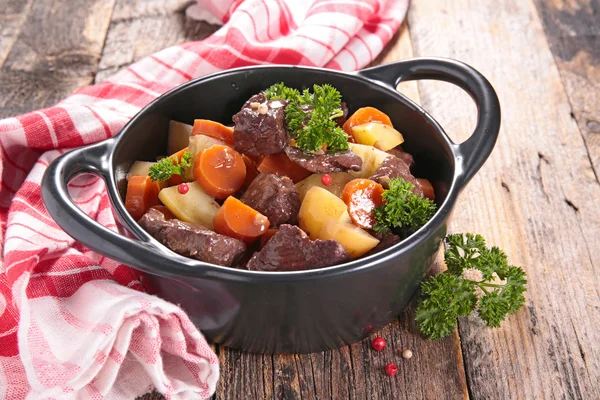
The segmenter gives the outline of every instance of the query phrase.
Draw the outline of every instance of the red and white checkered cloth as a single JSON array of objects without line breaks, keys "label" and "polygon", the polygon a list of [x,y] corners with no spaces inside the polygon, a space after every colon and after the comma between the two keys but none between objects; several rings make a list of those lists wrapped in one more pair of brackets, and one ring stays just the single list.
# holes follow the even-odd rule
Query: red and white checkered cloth
[{"label": "red and white checkered cloth", "polygon": [[[74,399],[133,398],[155,388],[169,398],[205,398],[214,393],[219,371],[217,357],[183,311],[176,306],[146,293],[136,274],[129,268],[93,252],[79,244],[61,230],[47,214],[40,195],[40,183],[45,169],[56,157],[72,148],[96,142],[114,136],[130,118],[149,102],[167,90],[198,76],[230,68],[267,63],[312,65],[344,70],[358,69],[370,63],[396,32],[406,12],[409,0],[198,0],[201,5],[225,24],[207,40],[170,47],[139,61],[102,83],[84,88],[53,107],[0,121],[0,242],[3,248],[0,270],[0,399]],[[102,180],[96,177],[82,176],[70,184],[71,194],[84,211],[105,226],[115,229],[115,224]],[[198,15],[199,8],[193,6],[188,15]]]}]

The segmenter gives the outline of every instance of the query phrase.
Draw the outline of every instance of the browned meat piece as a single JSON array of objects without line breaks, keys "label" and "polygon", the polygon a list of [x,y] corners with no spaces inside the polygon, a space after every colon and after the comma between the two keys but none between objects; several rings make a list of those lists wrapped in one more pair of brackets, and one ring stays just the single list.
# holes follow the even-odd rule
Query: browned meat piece
[{"label": "browned meat piece", "polygon": [[296,147],[289,146],[285,148],[285,152],[292,161],[313,173],[324,173],[348,171],[348,170],[359,171],[362,167],[362,159],[350,150],[331,154],[314,154],[308,153]]},{"label": "browned meat piece", "polygon": [[388,232],[382,235],[376,235],[380,241],[377,246],[372,249],[364,255],[366,257],[374,254],[384,250],[400,242],[403,239],[399,236],[390,232]]},{"label": "browned meat piece", "polygon": [[343,263],[350,260],[350,256],[341,244],[333,240],[310,240],[306,233],[296,226],[283,224],[278,231],[266,244],[261,251],[254,254],[246,266],[248,270],[271,271],[293,271],[315,269]]},{"label": "browned meat piece", "polygon": [[401,159],[397,157],[387,157],[381,165],[369,179],[376,181],[386,188],[389,188],[388,183],[390,179],[397,178],[401,178],[415,185],[413,192],[422,196],[423,196],[423,192],[415,177],[411,174],[409,166]]},{"label": "browned meat piece", "polygon": [[269,173],[260,173],[252,182],[240,199],[244,203],[258,211],[268,218],[272,227],[277,227],[282,224],[297,224],[298,220],[298,215],[301,204],[298,191],[292,180],[290,178]]},{"label": "browned meat piece", "polygon": [[347,106],[345,102],[341,102],[341,107],[343,114],[342,116],[335,119],[335,122],[342,128],[347,119],[349,111]]},{"label": "browned meat piece", "polygon": [[231,266],[246,252],[246,246],[242,241],[216,233],[200,225],[183,222],[176,219],[165,220],[164,214],[156,209],[150,209],[138,222],[150,235],[176,253],[206,262],[224,266]]},{"label": "browned meat piece", "polygon": [[[265,98],[263,94],[258,94],[249,99],[238,113],[233,116],[233,120],[235,124],[234,131],[234,148],[239,152],[252,156],[259,156],[279,153],[289,144],[290,140],[286,127],[284,110],[286,105],[286,100],[270,100],[265,102]],[[254,102],[267,105],[268,109],[267,114],[261,114],[258,109],[253,109],[250,104]]]},{"label": "browned meat piece", "polygon": [[387,152],[399,158],[405,162],[409,167],[409,168],[413,166],[414,164],[414,159],[412,155],[411,154],[404,151],[401,146],[396,146],[398,147],[388,150]]}]

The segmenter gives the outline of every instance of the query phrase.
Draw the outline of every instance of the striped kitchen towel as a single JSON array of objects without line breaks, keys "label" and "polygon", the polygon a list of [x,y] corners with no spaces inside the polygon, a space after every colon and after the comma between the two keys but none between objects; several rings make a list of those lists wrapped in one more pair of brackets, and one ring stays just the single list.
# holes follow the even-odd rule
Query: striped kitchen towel
[{"label": "striped kitchen towel", "polygon": [[[224,25],[207,39],[170,47],[136,62],[102,83],[83,88],[55,106],[0,121],[0,242],[2,246],[2,261],[0,269],[0,398],[24,399],[134,398],[155,388],[170,399],[205,398],[214,393],[219,373],[218,358],[183,311],[173,304],[146,293],[138,275],[128,267],[90,251],[63,232],[48,215],[40,196],[40,181],[49,163],[65,151],[114,136],[135,113],[162,93],[193,78],[229,68],[270,63],[318,66],[343,70],[359,69],[370,63],[391,39],[405,15],[409,0],[201,0],[187,11],[190,17],[204,17],[207,11]],[[84,211],[106,227],[116,229],[102,179],[83,175],[70,184],[70,193]]]}]

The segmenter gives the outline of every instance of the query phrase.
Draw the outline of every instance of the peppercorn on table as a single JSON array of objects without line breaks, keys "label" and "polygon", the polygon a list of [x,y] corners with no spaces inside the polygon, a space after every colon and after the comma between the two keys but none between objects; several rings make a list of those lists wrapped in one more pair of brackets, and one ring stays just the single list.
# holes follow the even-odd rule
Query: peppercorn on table
[{"label": "peppercorn on table", "polygon": [[[503,0],[491,3],[467,0],[414,0],[400,31],[373,65],[416,56],[444,56],[464,61],[482,72],[498,91],[503,113],[501,134],[492,156],[461,195],[450,228],[450,232],[475,232],[506,251],[511,262],[526,269],[529,281],[525,307],[495,328],[487,328],[476,315],[460,318],[457,330],[443,340],[429,341],[418,335],[412,307],[393,323],[359,343],[333,351],[304,355],[257,355],[215,346],[222,366],[215,399],[267,398],[304,399],[349,398],[353,399],[560,398],[600,398],[600,280],[598,273],[600,266],[600,80],[600,2],[596,0]],[[102,1],[0,0],[0,19],[3,31],[0,41],[0,116],[5,117],[54,104],[81,86],[101,81],[118,69],[146,55],[178,42],[204,38],[218,27],[185,19],[184,12],[189,0],[155,1],[114,0]],[[457,142],[465,139],[475,126],[475,107],[467,95],[451,85],[437,82],[402,83],[400,90],[423,105]],[[148,393],[144,400],[163,398],[157,393]],[[433,272],[444,268],[440,258]],[[35,52],[24,51],[36,42]],[[94,22],[94,30],[83,25]]]}]

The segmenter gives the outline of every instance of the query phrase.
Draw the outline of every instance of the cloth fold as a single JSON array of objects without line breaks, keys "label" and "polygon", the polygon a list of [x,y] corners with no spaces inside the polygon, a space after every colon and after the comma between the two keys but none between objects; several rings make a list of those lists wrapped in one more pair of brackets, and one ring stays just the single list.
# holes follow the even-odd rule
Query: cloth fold
[{"label": "cloth fold", "polygon": [[[89,250],[64,233],[49,216],[41,200],[40,183],[45,169],[58,156],[69,150],[114,136],[135,113],[162,93],[193,78],[229,68],[268,63],[320,66],[342,70],[359,69],[371,62],[395,34],[406,12],[408,0],[200,0],[187,13],[190,17],[203,18],[199,10],[207,10],[224,25],[207,39],[170,47],[136,62],[102,83],[83,88],[55,106],[0,121],[0,241],[2,245],[2,263],[0,271],[0,398],[15,399],[133,398],[155,388],[169,399],[207,398],[214,393],[219,374],[218,359],[204,338],[180,308],[146,292],[138,272]],[[69,190],[76,203],[91,217],[110,229],[117,230],[102,179],[92,176],[81,176],[71,182]]]}]

